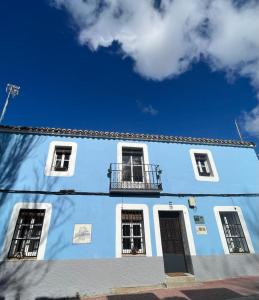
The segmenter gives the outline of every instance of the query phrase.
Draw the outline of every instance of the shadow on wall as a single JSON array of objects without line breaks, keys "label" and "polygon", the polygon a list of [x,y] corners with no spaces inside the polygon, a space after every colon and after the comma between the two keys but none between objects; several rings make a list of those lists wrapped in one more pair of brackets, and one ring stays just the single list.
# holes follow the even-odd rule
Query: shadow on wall
[{"label": "shadow on wall", "polygon": [[[0,155],[1,159],[0,168],[0,179],[1,189],[9,190],[13,188],[20,178],[19,173],[23,163],[28,159],[36,158],[34,165],[32,159],[32,165],[30,177],[34,183],[33,190],[41,190],[52,191],[58,179],[56,178],[46,178],[42,176],[44,168],[45,162],[40,162],[39,156],[32,150],[41,143],[41,138],[31,135],[1,135],[0,146]],[[6,295],[12,294],[13,299],[20,299],[20,295],[27,292],[25,291],[30,288],[37,289],[37,285],[41,282],[50,269],[52,264],[52,259],[61,251],[69,245],[64,243],[63,233],[56,234],[56,239],[48,253],[49,260],[48,263],[32,260],[8,260],[7,256],[3,261],[0,261],[0,299],[4,300]],[[52,213],[50,226],[48,235],[52,234],[70,218],[74,210],[74,205],[72,200],[66,196],[56,196],[52,204]],[[19,202],[31,202],[40,203],[49,202],[48,195],[25,194],[18,194]],[[12,194],[0,191],[0,213],[7,201],[10,201]],[[6,236],[7,229],[10,224],[5,224],[5,228],[2,229],[3,236]],[[39,164],[43,164],[38,169]],[[23,187],[25,190],[29,187]]]},{"label": "shadow on wall", "polygon": [[[106,299],[109,300],[223,300],[242,297],[242,295],[231,290],[224,288],[214,288],[212,289],[204,289],[182,290],[175,290],[173,289],[165,290],[161,293],[164,296],[158,296],[153,293],[147,293],[135,294],[123,295],[107,296]],[[165,295],[173,292],[179,294],[174,296],[167,296]]]},{"label": "shadow on wall", "polygon": [[[78,295],[74,297],[73,297],[53,298],[43,297],[35,298],[35,300],[79,300],[81,299]],[[0,299],[1,300],[1,297]]]}]

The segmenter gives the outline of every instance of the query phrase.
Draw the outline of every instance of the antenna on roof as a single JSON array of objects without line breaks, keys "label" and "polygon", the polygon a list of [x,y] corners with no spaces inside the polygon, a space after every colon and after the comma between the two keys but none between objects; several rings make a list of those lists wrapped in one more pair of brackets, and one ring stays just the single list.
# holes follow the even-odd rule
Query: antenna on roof
[{"label": "antenna on roof", "polygon": [[235,123],[238,133],[239,136],[241,141],[243,142],[243,138],[240,130],[237,122],[235,118]]},{"label": "antenna on roof", "polygon": [[7,84],[6,89],[7,96],[6,99],[1,115],[0,120],[0,124],[1,124],[5,114],[9,101],[10,95],[13,98],[19,94],[20,87],[16,85],[11,84]]}]

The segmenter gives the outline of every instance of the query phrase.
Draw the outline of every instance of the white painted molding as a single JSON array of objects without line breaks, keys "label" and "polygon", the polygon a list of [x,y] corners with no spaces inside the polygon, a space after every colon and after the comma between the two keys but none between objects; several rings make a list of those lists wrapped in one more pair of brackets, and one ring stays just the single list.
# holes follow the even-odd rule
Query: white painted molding
[{"label": "white painted molding", "polygon": [[161,205],[154,205],[153,209],[153,213],[155,230],[156,246],[157,252],[157,256],[163,256],[162,246],[161,239],[160,226],[159,215],[159,211],[179,211],[183,214],[186,231],[189,249],[192,256],[196,255],[196,251],[193,237],[189,214],[187,207],[184,205],[174,205],[170,208],[169,205],[165,204]]},{"label": "white painted molding", "polygon": [[[47,159],[45,169],[45,175],[48,176],[62,176],[67,177],[72,176],[74,175],[76,158],[77,148],[77,143],[73,142],[57,141],[52,141],[49,146],[48,156]],[[69,167],[67,171],[53,171],[52,168],[53,158],[54,160],[55,148],[55,147],[59,146],[72,147],[72,149],[69,162]]]},{"label": "white painted molding", "polygon": [[126,210],[142,210],[143,212],[145,238],[146,256],[152,256],[152,251],[150,234],[150,230],[149,215],[148,206],[144,204],[121,204],[121,203],[116,205],[116,232],[115,245],[116,257],[118,258],[122,257],[122,246],[121,229],[122,231],[121,224],[122,224],[121,219],[121,211],[125,209]]},{"label": "white painted molding", "polygon": [[[210,150],[204,149],[191,149],[189,150],[192,164],[196,180],[203,181],[218,182],[219,180],[219,178],[217,170],[212,154]],[[200,176],[198,170],[195,158],[195,154],[207,154],[212,171],[213,175],[214,176]]]},{"label": "white painted molding", "polygon": [[0,260],[4,260],[7,258],[14,232],[17,220],[19,215],[20,209],[45,209],[45,213],[42,230],[39,248],[38,249],[37,260],[43,260],[44,258],[45,251],[47,240],[49,227],[51,218],[52,206],[50,203],[44,203],[24,202],[26,203],[19,202],[14,205],[10,221],[6,235],[5,241],[3,247],[3,249]]},{"label": "white painted molding", "polygon": [[[142,148],[143,150],[143,158],[144,168],[146,176],[145,177],[146,182],[149,182],[150,180],[149,176],[147,174],[149,174],[149,170],[147,165],[149,164],[148,150],[147,145],[143,143],[129,142],[119,142],[117,145],[117,162],[118,164],[122,164],[122,149],[123,147],[132,148]],[[122,169],[122,165],[119,165],[120,170]],[[121,181],[121,179],[119,176],[119,181]],[[118,173],[121,174],[121,172]]]},{"label": "white painted molding", "polygon": [[241,208],[238,206],[215,206],[214,208],[214,212],[219,233],[223,248],[225,254],[230,254],[225,236],[223,227],[220,216],[220,212],[237,212],[239,217],[240,221],[246,240],[249,250],[250,253],[255,253],[253,245],[250,236],[244,217]]}]

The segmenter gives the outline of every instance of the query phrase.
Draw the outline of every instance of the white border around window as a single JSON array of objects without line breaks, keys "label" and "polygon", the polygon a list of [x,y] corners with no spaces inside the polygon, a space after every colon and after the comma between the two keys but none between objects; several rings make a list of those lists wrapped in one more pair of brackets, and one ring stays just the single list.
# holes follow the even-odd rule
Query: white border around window
[{"label": "white border around window", "polygon": [[[119,142],[117,145],[117,163],[121,165],[119,165],[119,169],[121,172],[122,168],[122,149],[123,147],[130,148],[138,148],[143,149],[143,161],[145,174],[149,174],[149,170],[148,167],[149,163],[148,150],[147,145],[143,143],[129,142]],[[145,178],[146,182],[148,182],[150,181],[149,176],[146,176]],[[120,175],[121,177],[121,173],[120,171],[119,173],[119,181],[121,181]]]},{"label": "white border around window", "polygon": [[40,240],[40,244],[38,249],[37,258],[34,259],[37,260],[43,260],[44,258],[45,251],[47,240],[49,227],[51,218],[52,206],[50,203],[40,203],[28,202],[22,203],[24,202],[19,202],[14,205],[7,232],[6,235],[5,241],[3,246],[3,250],[1,256],[1,260],[3,260],[7,259],[7,258],[14,232],[17,221],[19,215],[20,209],[45,209],[45,214],[43,223],[41,236]]},{"label": "white border around window", "polygon": [[[152,252],[150,234],[150,228],[149,217],[148,206],[144,204],[121,204],[121,203],[116,205],[116,236],[115,240],[116,242],[115,246],[116,256],[118,258],[122,257],[122,248],[121,227],[121,211],[125,209],[126,210],[143,210],[144,228],[145,242],[146,252],[146,256],[150,257],[151,255],[152,257]],[[140,255],[135,255],[138,256]]]},{"label": "white border around window", "polygon": [[250,236],[241,208],[237,206],[215,206],[214,208],[214,212],[219,233],[223,248],[225,254],[230,254],[225,236],[220,216],[220,212],[237,212],[239,217],[240,221],[246,240],[248,247],[250,253],[255,253]]},{"label": "white border around window", "polygon": [[[45,175],[48,176],[73,176],[74,174],[76,157],[77,149],[77,143],[73,142],[57,141],[52,141],[49,146],[49,150],[45,168]],[[72,150],[69,162],[69,166],[68,171],[53,171],[52,168],[53,158],[54,160],[55,148],[58,146],[65,146],[72,147]]]},{"label": "white border around window", "polygon": [[189,249],[192,256],[196,255],[196,251],[193,237],[189,214],[187,207],[184,205],[173,205],[171,209],[167,204],[164,204],[160,205],[154,205],[153,210],[154,224],[155,228],[156,248],[157,252],[157,256],[163,256],[160,228],[159,215],[159,211],[181,211],[183,214],[186,231]]},{"label": "white border around window", "polygon": [[147,145],[143,143],[139,143],[123,142],[119,142],[117,145],[117,163],[122,163],[122,149],[123,147],[132,148],[141,148],[143,149],[144,163],[145,164],[149,164],[149,160],[148,153]]},{"label": "white border around window", "polygon": [[[219,178],[217,170],[212,154],[210,150],[204,149],[191,149],[189,150],[192,164],[196,180],[203,181],[218,182],[219,180]],[[213,175],[214,176],[200,176],[198,170],[195,158],[195,154],[207,154],[212,171]]]}]

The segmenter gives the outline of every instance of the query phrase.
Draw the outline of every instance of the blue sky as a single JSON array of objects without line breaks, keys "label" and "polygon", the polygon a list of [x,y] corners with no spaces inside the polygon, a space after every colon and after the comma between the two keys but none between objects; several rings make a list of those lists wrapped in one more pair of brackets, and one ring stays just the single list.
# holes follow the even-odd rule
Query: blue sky
[{"label": "blue sky", "polygon": [[[116,42],[94,51],[85,45],[85,41],[78,43],[78,33],[82,29],[71,16],[71,9],[50,5],[50,1],[21,0],[9,0],[0,2],[0,35],[1,39],[0,62],[0,97],[2,106],[5,95],[5,87],[8,82],[21,85],[20,95],[10,103],[3,124],[14,125],[59,127],[128,132],[139,132],[201,137],[237,139],[238,137],[234,122],[235,117],[242,123],[242,112],[249,112],[255,108],[258,102],[256,85],[251,85],[252,76],[239,76],[239,72],[233,73],[231,78],[220,68],[212,69],[206,58],[194,59],[180,75],[170,68],[171,76],[156,74],[156,68],[146,71],[137,65],[143,59],[132,55],[126,55],[121,46]],[[246,139],[257,142],[256,135],[241,128]],[[166,61],[160,62],[166,65]]]}]

